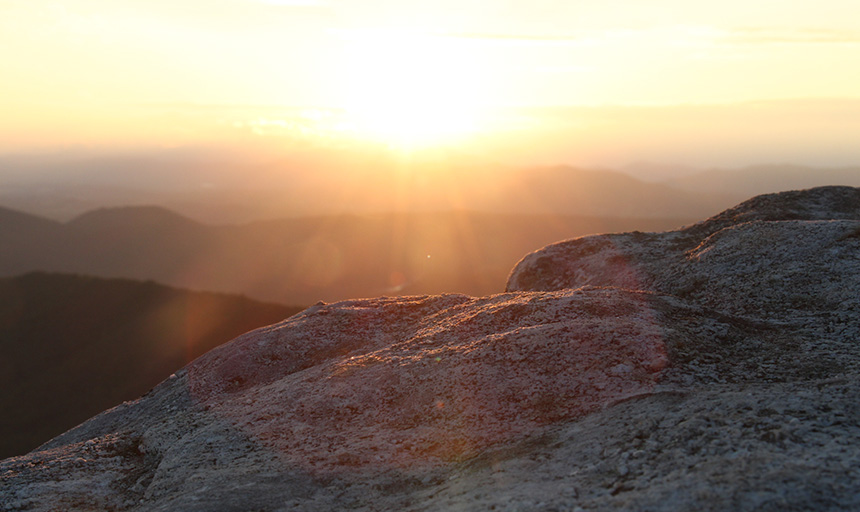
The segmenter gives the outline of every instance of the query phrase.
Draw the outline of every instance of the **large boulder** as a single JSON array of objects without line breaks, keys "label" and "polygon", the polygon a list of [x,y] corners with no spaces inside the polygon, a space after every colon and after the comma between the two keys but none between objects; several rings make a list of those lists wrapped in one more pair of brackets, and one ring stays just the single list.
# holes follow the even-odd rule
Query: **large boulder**
[{"label": "large boulder", "polygon": [[860,276],[860,189],[825,188],[756,198],[704,222],[675,232],[601,235],[554,244],[524,258],[511,273],[506,294],[478,298],[455,295],[366,299],[318,305],[281,323],[246,334],[196,360],[138,400],[109,410],[28,454],[0,462],[0,510],[548,510],[857,510],[860,506],[860,354],[857,350]]}]

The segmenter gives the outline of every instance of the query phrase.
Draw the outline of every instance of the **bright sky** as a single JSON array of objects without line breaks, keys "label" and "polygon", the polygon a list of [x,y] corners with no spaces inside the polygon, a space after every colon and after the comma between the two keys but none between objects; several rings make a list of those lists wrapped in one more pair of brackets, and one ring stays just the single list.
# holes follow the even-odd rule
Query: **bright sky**
[{"label": "bright sky", "polygon": [[498,107],[653,105],[727,104],[783,100],[860,100],[860,3],[856,0],[509,0],[490,2],[483,0],[0,0],[0,150],[79,143],[142,143],[179,144],[231,136],[276,133],[305,137],[358,137],[405,145],[439,142],[496,131],[528,129],[534,121],[499,113]]}]

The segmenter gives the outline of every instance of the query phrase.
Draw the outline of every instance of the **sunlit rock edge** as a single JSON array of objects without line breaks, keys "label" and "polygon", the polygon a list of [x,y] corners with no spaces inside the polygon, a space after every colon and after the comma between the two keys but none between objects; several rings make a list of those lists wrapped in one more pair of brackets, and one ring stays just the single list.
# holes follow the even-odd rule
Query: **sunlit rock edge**
[{"label": "sunlit rock edge", "polygon": [[672,232],[609,234],[558,242],[524,257],[511,273],[506,294],[477,298],[455,295],[364,299],[317,305],[283,322],[248,333],[196,360],[139,400],[111,409],[26,455],[0,464],[0,510],[599,510],[614,509],[663,510],[854,510],[860,507],[860,410],[857,341],[860,336],[860,188],[825,187],[757,197],[701,223]]}]

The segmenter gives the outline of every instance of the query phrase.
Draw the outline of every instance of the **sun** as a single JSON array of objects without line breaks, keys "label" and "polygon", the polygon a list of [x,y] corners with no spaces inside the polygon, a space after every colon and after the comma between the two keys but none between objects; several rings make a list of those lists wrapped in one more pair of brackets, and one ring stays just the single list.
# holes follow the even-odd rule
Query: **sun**
[{"label": "sun", "polygon": [[392,31],[377,31],[352,34],[346,38],[347,45],[346,80],[342,83],[347,122],[356,135],[405,149],[420,148],[460,141],[481,129],[481,84],[480,67],[474,61],[467,45],[456,38],[422,35]]}]

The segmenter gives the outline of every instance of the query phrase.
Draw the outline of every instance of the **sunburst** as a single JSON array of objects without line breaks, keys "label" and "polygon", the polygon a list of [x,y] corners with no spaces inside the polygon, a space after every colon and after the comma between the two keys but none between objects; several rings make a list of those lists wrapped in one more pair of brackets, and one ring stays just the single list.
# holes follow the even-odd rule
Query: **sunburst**
[{"label": "sunburst", "polygon": [[348,123],[358,135],[406,148],[424,147],[454,142],[477,132],[481,123],[480,95],[482,86],[479,68],[471,58],[467,47],[455,38],[451,38],[387,31],[352,34],[346,38],[348,59],[344,92]]}]

